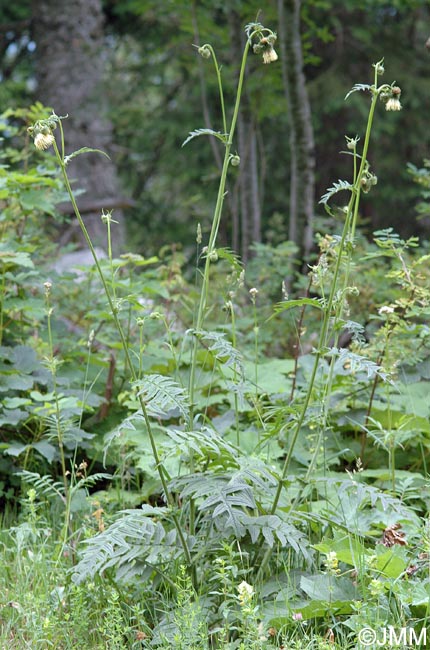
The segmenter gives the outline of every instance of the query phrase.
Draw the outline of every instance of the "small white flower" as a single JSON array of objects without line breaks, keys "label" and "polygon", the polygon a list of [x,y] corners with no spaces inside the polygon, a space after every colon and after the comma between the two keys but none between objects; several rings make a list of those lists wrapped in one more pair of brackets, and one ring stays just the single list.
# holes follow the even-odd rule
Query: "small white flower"
[{"label": "small white flower", "polygon": [[254,588],[245,581],[242,581],[238,587],[240,605],[243,606],[251,601],[254,594]]},{"label": "small white flower", "polygon": [[394,312],[394,307],[385,305],[381,307],[380,307],[378,311],[379,314],[382,315],[386,314],[390,314]]},{"label": "small white flower", "polygon": [[41,150],[45,150],[49,148],[54,143],[55,139],[52,133],[43,134],[45,133],[38,133],[34,139],[34,144],[37,149]]},{"label": "small white flower", "polygon": [[277,61],[278,60],[278,56],[276,52],[273,47],[268,47],[270,48],[265,49],[262,54],[263,58],[263,63],[266,64]]},{"label": "small white flower", "polygon": [[385,106],[387,112],[388,111],[400,111],[402,108],[400,100],[394,97],[393,97],[389,99],[388,100]]}]

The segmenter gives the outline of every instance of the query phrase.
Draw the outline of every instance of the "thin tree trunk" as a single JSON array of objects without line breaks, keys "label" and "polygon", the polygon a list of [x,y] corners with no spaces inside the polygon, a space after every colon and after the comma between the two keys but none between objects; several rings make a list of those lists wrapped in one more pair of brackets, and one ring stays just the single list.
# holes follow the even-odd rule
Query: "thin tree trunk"
[{"label": "thin tree trunk", "polygon": [[261,207],[259,193],[259,179],[258,156],[257,136],[255,126],[256,125],[252,124],[250,135],[250,194],[249,198],[251,203],[252,223],[252,242],[261,242]]},{"label": "thin tree trunk", "polygon": [[315,150],[310,106],[303,69],[303,57],[300,30],[300,12],[301,4],[300,0],[278,0],[279,31],[282,73],[284,88],[288,107],[291,133],[290,139],[291,161],[291,175],[289,237],[296,243],[299,248],[300,259],[308,260],[312,246],[315,184],[314,174],[315,162]]},{"label": "thin tree trunk", "polygon": [[[203,59],[199,56],[197,56],[203,117],[205,128],[217,131],[222,130],[221,122],[223,122],[219,116],[219,124],[214,125],[212,121],[208,97],[206,81],[205,75],[208,74],[208,66],[205,66]],[[231,232],[232,246],[233,250],[238,250],[239,234],[238,228],[239,218],[237,201],[234,197],[229,188],[230,184],[227,179],[227,187],[226,206],[230,212],[232,225]],[[209,139],[217,169],[221,173],[223,162],[223,151],[220,153],[219,143],[216,139],[211,137]],[[198,25],[196,0],[194,0],[192,7],[192,13],[194,36],[195,43],[200,45],[200,37]],[[226,220],[222,220],[220,230],[221,237],[224,241],[228,241],[226,224]],[[213,68],[211,64],[210,74],[214,74]],[[218,105],[218,113],[221,114],[221,107]]]},{"label": "thin tree trunk", "polygon": [[[260,187],[260,170],[257,132],[251,111],[245,83],[237,124],[237,137],[238,153],[240,157],[240,165],[238,169],[239,176],[235,188],[235,200],[232,205],[237,205],[239,212],[238,219],[233,214],[233,248],[240,238],[240,254],[245,263],[249,257],[251,243],[261,241],[261,210]],[[229,15],[230,31],[232,36],[233,60],[240,61],[242,56],[242,43],[241,39],[242,27],[240,16],[232,11]]]},{"label": "thin tree trunk", "polygon": [[[106,106],[102,85],[105,63],[103,32],[103,14],[101,0],[33,0],[33,33],[37,48],[37,98],[46,105],[52,107],[56,114],[69,116],[65,123],[66,154],[85,146],[103,150],[109,154],[113,140],[111,124],[106,116]],[[85,190],[84,201],[102,202],[108,210],[111,204],[119,204],[119,185],[115,165],[99,154],[92,153],[78,156],[69,165],[69,175],[74,179],[74,188]],[[85,215],[86,226],[97,245],[106,245],[106,231],[98,212]],[[121,223],[115,226],[114,239],[115,253],[120,250],[124,240],[124,226],[121,210],[116,210],[113,218]]]}]

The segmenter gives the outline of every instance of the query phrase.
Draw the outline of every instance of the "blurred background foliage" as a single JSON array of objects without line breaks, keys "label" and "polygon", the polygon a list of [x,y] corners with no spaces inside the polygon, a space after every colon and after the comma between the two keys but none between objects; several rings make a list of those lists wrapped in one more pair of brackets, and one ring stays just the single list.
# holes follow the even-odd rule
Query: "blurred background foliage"
[{"label": "blurred background foliage", "polygon": [[[227,102],[230,111],[238,67],[237,52],[244,39],[243,25],[254,20],[262,4],[256,0],[205,1],[104,0],[104,45],[102,55],[105,62],[104,99],[114,131],[113,155],[129,205],[125,212],[129,249],[150,255],[171,241],[190,246],[191,255],[198,221],[206,231],[210,224],[217,186],[216,144],[202,139],[180,148],[190,131],[206,126],[203,117],[205,109],[214,130],[222,130],[216,79],[211,63],[198,57],[194,44],[212,43],[221,62]],[[369,98],[357,92],[345,103],[342,98],[354,83],[371,83],[371,64],[384,57],[387,84],[395,80],[401,86],[404,111],[386,114],[381,103],[374,128],[374,142],[369,157],[379,180],[378,188],[362,202],[361,223],[365,233],[390,225],[404,237],[416,234],[427,236],[429,219],[425,212],[417,222],[417,206],[422,199],[406,163],[421,167],[429,149],[430,53],[425,44],[430,34],[430,9],[427,0],[308,0],[301,5],[301,29],[305,68],[316,146],[316,180],[315,215],[324,218],[323,210],[318,204],[319,196],[338,178],[350,179],[348,160],[338,153],[345,148],[344,135],[364,137],[364,124]],[[279,64],[263,66],[258,56],[250,57],[243,105],[258,142],[258,177],[262,243],[279,244],[287,238],[289,203],[289,119]],[[20,1],[0,4],[0,109],[24,106],[38,100],[37,43],[33,38],[41,2]],[[279,1],[267,0],[258,20],[277,30]],[[222,234],[223,244],[232,246],[232,221],[227,202]],[[229,191],[234,200],[240,170],[231,170]],[[76,20],[86,20],[85,15],[77,15]],[[94,1],[86,4],[89,12]],[[61,12],[61,1],[55,11]],[[87,144],[92,145],[91,132]]]}]

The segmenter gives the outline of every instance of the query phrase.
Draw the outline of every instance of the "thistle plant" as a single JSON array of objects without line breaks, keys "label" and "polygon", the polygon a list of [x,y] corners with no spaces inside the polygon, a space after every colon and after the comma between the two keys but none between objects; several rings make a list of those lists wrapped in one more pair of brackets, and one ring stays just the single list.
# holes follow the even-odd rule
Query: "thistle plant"
[{"label": "thistle plant", "polygon": [[[240,157],[232,151],[244,80],[246,63],[250,49],[263,56],[263,63],[268,64],[278,59],[274,47],[276,33],[257,22],[246,25],[247,37],[242,58],[232,116],[228,126],[220,68],[212,45],[206,44],[198,48],[200,56],[213,61],[217,77],[222,118],[222,132],[203,129],[192,132],[184,144],[198,136],[209,135],[217,137],[225,147],[217,198],[208,243],[202,250],[204,261],[200,294],[193,329],[195,335],[193,344],[189,384],[188,413],[184,407],[184,390],[165,377],[155,376],[154,384],[148,390],[149,376],[141,377],[141,367],[136,371],[127,334],[121,319],[122,300],[115,294],[114,272],[110,242],[112,219],[111,215],[103,213],[102,218],[107,225],[111,289],[79,210],[70,182],[67,170],[68,163],[77,156],[88,153],[105,153],[87,146],[66,156],[63,123],[64,118],[53,114],[48,118],[37,122],[28,129],[37,149],[42,151],[53,147],[63,180],[77,220],[92,256],[105,293],[112,319],[120,340],[132,386],[136,388],[140,411],[149,439],[154,462],[168,507],[169,515],[174,524],[186,565],[191,568],[191,573],[195,580],[195,569],[186,535],[195,535],[195,506],[193,496],[189,500],[189,520],[186,527],[181,520],[175,498],[170,487],[171,479],[163,463],[153,430],[146,398],[150,389],[152,397],[162,395],[161,406],[165,408],[167,403],[179,405],[186,429],[192,432],[195,415],[195,386],[199,337],[205,336],[204,327],[208,304],[211,264],[218,259],[216,245],[223,209],[227,176],[230,165],[234,167],[240,163]],[[190,473],[194,471],[194,452],[190,452]],[[58,142],[54,134],[57,128],[59,133]],[[139,325],[142,337],[142,321]],[[200,244],[201,236],[199,232],[198,239]]]},{"label": "thistle plant", "polygon": [[[327,378],[319,399],[320,416],[317,420],[319,432],[314,447],[314,452],[305,475],[304,484],[307,484],[314,471],[328,423],[330,398],[335,362],[339,354],[337,343],[340,330],[345,327],[348,296],[357,290],[350,286],[350,276],[354,247],[354,242],[361,198],[362,194],[368,192],[377,182],[377,178],[370,170],[368,154],[375,111],[378,101],[384,102],[387,111],[400,110],[400,89],[395,83],[378,85],[379,77],[385,73],[383,59],[374,65],[374,84],[356,84],[346,96],[346,100],[353,92],[370,92],[371,100],[362,151],[358,151],[359,138],[347,138],[348,153],[352,155],[352,182],[340,180],[327,190],[321,201],[329,215],[335,217],[329,202],[339,192],[347,191],[351,194],[349,200],[343,211],[345,220],[341,236],[330,243],[332,264],[329,295],[323,295],[321,301],[305,299],[302,304],[312,304],[323,311],[318,341],[314,355],[314,360],[306,394],[293,422],[289,445],[270,510],[271,514],[276,513],[295,447],[311,406],[314,402],[317,378],[322,362],[331,356]],[[325,273],[324,265],[328,263],[327,255],[321,254],[313,274]],[[272,552],[269,547],[260,567],[260,573],[264,571]],[[300,490],[294,501],[292,509],[296,507],[301,497]],[[334,346],[329,346],[330,337],[334,338]],[[287,309],[291,306],[287,300],[284,305]]]},{"label": "thistle plant", "polygon": [[[230,165],[236,167],[240,165],[240,156],[232,153],[232,149],[242,94],[246,64],[250,48],[257,54],[262,53],[264,63],[269,63],[278,59],[274,47],[277,35],[271,30],[256,22],[247,25],[245,29],[247,37],[241,63],[232,117],[228,127],[227,122],[221,72],[213,47],[209,44],[205,44],[198,48],[198,52],[203,58],[212,60],[217,77],[223,130],[222,132],[206,129],[201,129],[191,132],[183,144],[183,146],[196,137],[203,135],[213,136],[220,140],[224,146],[224,157],[218,191],[208,243],[203,249],[204,257],[204,266],[200,291],[200,298],[195,319],[194,328],[198,333],[202,328],[203,330],[208,301],[211,264],[218,259],[216,244],[223,210],[227,177]],[[195,338],[193,347],[189,385],[190,401],[190,422],[193,422],[194,408],[195,372],[196,374],[198,342]]]},{"label": "thistle plant", "polygon": [[[93,244],[77,205],[67,172],[67,165],[73,158],[81,154],[92,152],[105,153],[98,150],[85,147],[67,156],[65,154],[65,141],[62,123],[63,117],[58,116],[54,113],[50,118],[36,122],[28,131],[33,138],[36,148],[45,149],[52,145],[60,168],[64,183],[76,217],[87,244],[90,250],[107,299],[110,311],[114,324],[119,336],[128,369],[133,383],[137,383],[138,377],[131,356],[128,344],[119,315],[120,303],[111,293]],[[149,438],[155,463],[163,490],[165,498],[171,509],[171,515],[188,565],[191,565],[191,557],[189,548],[177,514],[175,501],[168,487],[169,476],[161,462],[146,405],[143,396],[139,393],[138,398]],[[60,147],[58,145],[53,132],[58,126],[60,137]],[[110,219],[108,219],[108,232],[110,232]]]}]

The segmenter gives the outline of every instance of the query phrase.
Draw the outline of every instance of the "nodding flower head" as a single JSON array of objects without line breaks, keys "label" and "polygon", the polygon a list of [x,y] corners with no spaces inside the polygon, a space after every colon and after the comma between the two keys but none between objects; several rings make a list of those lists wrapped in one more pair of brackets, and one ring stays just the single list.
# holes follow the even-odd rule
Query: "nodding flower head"
[{"label": "nodding flower head", "polygon": [[39,120],[32,126],[27,129],[34,142],[35,147],[40,150],[45,150],[54,144],[55,140],[53,133],[54,129],[56,128],[58,123],[62,118],[53,113],[49,118],[43,120]]},{"label": "nodding flower head", "polygon": [[209,45],[206,44],[198,48],[198,52],[202,57],[207,59],[211,57],[211,50],[209,46]]},{"label": "nodding flower head", "polygon": [[258,42],[253,46],[253,50],[255,54],[261,53],[263,58],[263,63],[268,64],[277,60],[278,56],[274,48],[274,44],[276,40],[276,34],[272,32],[266,36],[261,36]]},{"label": "nodding flower head", "polygon": [[34,138],[34,144],[37,149],[41,150],[45,150],[49,148],[53,144],[55,140],[54,136],[51,131],[46,133],[38,133]]},{"label": "nodding flower head", "polygon": [[401,101],[400,103],[401,90],[399,86],[388,86],[381,92],[380,97],[381,101],[385,102],[385,107],[387,111],[400,111],[402,108]]}]

